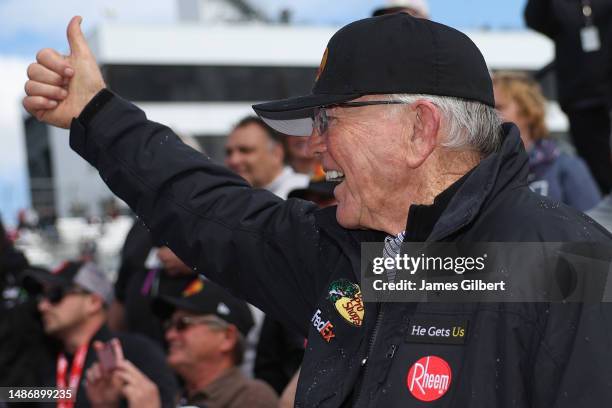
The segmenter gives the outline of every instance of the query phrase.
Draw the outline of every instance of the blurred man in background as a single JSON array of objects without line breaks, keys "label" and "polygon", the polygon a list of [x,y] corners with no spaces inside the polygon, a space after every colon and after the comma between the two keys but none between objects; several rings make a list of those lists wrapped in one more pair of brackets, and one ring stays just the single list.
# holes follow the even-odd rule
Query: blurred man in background
[{"label": "blurred man in background", "polygon": [[287,135],[285,136],[288,158],[288,162],[295,172],[308,175],[310,176],[315,173],[320,165],[319,161],[310,153],[307,147],[307,140],[301,137],[291,136]]},{"label": "blurred man in background", "polygon": [[[192,406],[211,408],[275,408],[278,403],[278,398],[273,389],[263,382],[246,378],[238,368],[242,362],[246,337],[253,324],[252,316],[246,304],[230,295],[223,289],[211,282],[197,277],[190,286],[190,290],[179,297],[161,296],[155,302],[156,313],[166,321],[165,333],[169,346],[167,361],[184,382],[183,403]],[[88,372],[88,380],[91,386],[90,398],[95,401],[108,403],[113,401],[104,400],[105,387],[117,387],[116,395],[122,393],[122,383],[112,378],[129,376],[140,382],[145,374],[134,368],[121,363],[119,370],[111,373],[104,373],[97,364]],[[159,406],[158,392],[148,386],[146,395],[141,396],[140,401],[145,406]],[[130,404],[130,408],[138,408],[138,406]]]},{"label": "blurred man in background", "polygon": [[291,190],[303,187],[308,184],[308,175],[298,174],[289,166],[284,165],[286,157],[282,136],[272,129],[256,116],[250,116],[241,120],[234,128],[227,138],[225,164],[232,170],[244,178],[255,188],[263,188],[285,199]]},{"label": "blurred man in background", "polygon": [[[90,407],[85,390],[85,371],[97,360],[93,345],[94,341],[107,342],[114,336],[106,326],[106,310],[112,299],[112,286],[104,274],[91,263],[75,262],[67,262],[52,273],[40,270],[30,270],[25,273],[24,284],[31,293],[38,293],[39,298],[38,307],[41,316],[45,334],[58,342],[55,353],[47,364],[41,362],[40,367],[42,382],[39,386],[71,388],[76,396],[75,407]],[[138,336],[120,335],[119,339],[126,356],[130,360],[151,378],[159,387],[161,399],[166,407],[175,399],[176,383],[171,372],[165,363],[163,353],[151,340]]]}]

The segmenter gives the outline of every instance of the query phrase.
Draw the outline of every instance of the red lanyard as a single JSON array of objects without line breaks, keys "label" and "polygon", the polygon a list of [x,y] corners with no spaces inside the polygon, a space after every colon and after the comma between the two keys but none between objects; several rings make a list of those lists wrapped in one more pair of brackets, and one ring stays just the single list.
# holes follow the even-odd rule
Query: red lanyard
[{"label": "red lanyard", "polygon": [[72,391],[72,400],[58,400],[57,408],[72,408],[76,399],[76,395],[79,383],[83,370],[88,347],[88,343],[80,346],[75,355],[72,363],[68,385],[66,383],[66,375],[68,366],[68,362],[64,353],[60,353],[57,360],[56,379],[56,386],[59,388],[70,388]]}]

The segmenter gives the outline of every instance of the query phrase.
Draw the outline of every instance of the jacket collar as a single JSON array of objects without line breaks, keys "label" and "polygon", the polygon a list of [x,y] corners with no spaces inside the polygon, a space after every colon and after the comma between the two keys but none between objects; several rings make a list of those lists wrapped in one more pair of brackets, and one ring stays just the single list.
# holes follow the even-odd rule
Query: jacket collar
[{"label": "jacket collar", "polygon": [[427,240],[436,241],[443,239],[456,232],[473,221],[481,211],[487,205],[504,191],[513,186],[526,186],[529,169],[528,158],[523,146],[518,129],[514,124],[504,123],[503,128],[502,142],[499,149],[482,160],[469,174],[450,201],[446,209],[439,218]]}]

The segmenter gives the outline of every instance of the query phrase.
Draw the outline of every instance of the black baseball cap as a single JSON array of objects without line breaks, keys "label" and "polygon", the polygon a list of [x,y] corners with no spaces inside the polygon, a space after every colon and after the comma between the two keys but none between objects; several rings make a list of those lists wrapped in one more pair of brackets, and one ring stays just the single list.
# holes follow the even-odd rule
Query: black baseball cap
[{"label": "black baseball cap", "polygon": [[99,295],[108,306],[114,298],[114,293],[113,286],[111,282],[101,269],[91,262],[77,261],[66,261],[52,271],[41,268],[31,268],[24,271],[21,276],[23,285],[27,292],[34,294],[41,290],[43,285],[47,285],[67,289],[77,286],[93,294]]},{"label": "black baseball cap", "polygon": [[176,309],[180,309],[190,312],[203,315],[209,314],[214,315],[231,324],[234,324],[241,333],[246,337],[254,323],[252,315],[248,306],[245,302],[234,297],[218,285],[201,277],[197,277],[184,288],[180,296],[176,296],[162,295],[155,298],[152,305],[154,313],[162,319],[168,319]]},{"label": "black baseball cap", "polygon": [[480,102],[495,107],[492,84],[486,63],[478,48],[466,35],[455,29],[429,20],[413,17],[405,12],[360,20],[349,24],[336,32],[329,42],[323,56],[312,91],[309,95],[253,105],[253,109],[267,124],[281,133],[299,136],[309,136],[312,131],[312,119],[315,108],[349,101],[368,94],[424,94],[455,97]]}]

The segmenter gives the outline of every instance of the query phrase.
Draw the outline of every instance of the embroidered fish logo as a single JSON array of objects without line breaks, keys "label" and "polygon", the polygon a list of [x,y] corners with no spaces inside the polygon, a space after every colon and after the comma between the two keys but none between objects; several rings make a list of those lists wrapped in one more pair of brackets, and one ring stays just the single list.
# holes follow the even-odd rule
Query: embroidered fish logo
[{"label": "embroidered fish logo", "polygon": [[349,323],[358,327],[362,326],[365,311],[361,291],[358,285],[346,279],[341,279],[332,282],[329,287],[327,298],[333,303],[338,313]]}]

